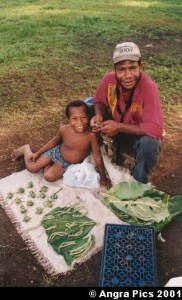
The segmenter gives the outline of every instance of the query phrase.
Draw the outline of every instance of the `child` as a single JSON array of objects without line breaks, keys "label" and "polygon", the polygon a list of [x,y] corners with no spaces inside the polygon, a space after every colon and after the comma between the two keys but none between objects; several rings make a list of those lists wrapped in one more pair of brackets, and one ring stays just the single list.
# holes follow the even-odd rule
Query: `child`
[{"label": "child", "polygon": [[12,153],[11,157],[13,161],[17,160],[20,156],[24,156],[25,164],[28,171],[34,173],[43,168],[44,170],[44,177],[47,181],[52,182],[60,178],[68,167],[69,165],[81,163],[89,154],[92,150],[93,157],[100,176],[100,185],[110,189],[112,183],[106,177],[104,164],[101,156],[98,138],[98,136],[92,132],[89,123],[89,112],[87,104],[80,100],[76,100],[68,103],[65,110],[65,113],[69,121],[69,124],[61,126],[60,127],[55,137],[54,137],[46,144],[36,152],[32,154],[29,144],[23,146]]}]

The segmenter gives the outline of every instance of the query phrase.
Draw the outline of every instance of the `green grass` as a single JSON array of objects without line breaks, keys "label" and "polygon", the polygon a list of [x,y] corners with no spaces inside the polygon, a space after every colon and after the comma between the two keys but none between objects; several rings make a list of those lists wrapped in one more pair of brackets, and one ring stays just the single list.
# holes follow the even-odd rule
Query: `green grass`
[{"label": "green grass", "polygon": [[[0,96],[1,118],[7,117],[11,114],[17,115],[20,111],[34,113],[43,106],[48,105],[51,114],[50,102],[60,105],[69,98],[84,98],[93,94],[100,78],[112,68],[112,56],[115,45],[123,40],[131,40],[137,43],[141,48],[144,69],[158,84],[164,106],[169,107],[173,101],[173,107],[180,102],[175,99],[180,99],[182,76],[180,71],[181,59],[181,41],[180,37],[182,29],[181,20],[182,4],[181,0],[161,0],[157,1],[149,0],[140,1],[110,0],[101,1],[79,0],[48,0],[12,0],[6,1],[0,0],[0,77],[1,83]],[[151,44],[151,47],[144,47]]]},{"label": "green grass", "polygon": [[47,276],[48,275],[43,275],[42,277],[42,281],[41,286],[44,287],[54,287],[55,285],[55,284],[52,278]]}]

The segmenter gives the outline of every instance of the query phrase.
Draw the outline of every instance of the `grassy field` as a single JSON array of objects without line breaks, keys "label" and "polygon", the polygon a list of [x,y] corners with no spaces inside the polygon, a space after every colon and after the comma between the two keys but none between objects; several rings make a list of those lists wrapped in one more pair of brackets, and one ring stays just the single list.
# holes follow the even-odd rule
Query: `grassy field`
[{"label": "grassy field", "polygon": [[182,30],[181,16],[182,8],[182,0],[161,0],[157,1],[149,0],[138,1],[112,0],[99,1],[81,0],[53,0],[49,1],[43,0],[0,0],[0,79],[1,83],[0,96],[0,116],[3,124],[7,124],[28,118],[30,128],[38,119],[41,124],[47,113],[56,119],[58,109],[64,106],[65,102],[72,99],[83,99],[92,96],[101,77],[112,68],[112,56],[115,45],[122,41],[135,41],[141,48],[144,71],[150,75],[158,84],[164,109],[176,109],[181,112],[180,98],[182,77],[181,72],[181,41],[180,37]]}]

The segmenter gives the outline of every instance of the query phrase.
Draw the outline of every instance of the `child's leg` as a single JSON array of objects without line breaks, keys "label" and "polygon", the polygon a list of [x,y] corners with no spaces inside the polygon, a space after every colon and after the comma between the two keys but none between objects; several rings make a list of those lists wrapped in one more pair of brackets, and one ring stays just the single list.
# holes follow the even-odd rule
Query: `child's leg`
[{"label": "child's leg", "polygon": [[45,167],[44,172],[44,176],[45,180],[49,181],[50,182],[56,181],[56,180],[61,178],[65,170],[64,169],[59,163],[55,162],[55,163],[47,168],[48,167]]},{"label": "child's leg", "polygon": [[47,157],[42,157],[42,156],[38,158],[35,162],[32,162],[29,160],[33,152],[31,150],[29,144],[28,144],[21,147],[14,151],[11,155],[12,160],[14,161],[21,157],[22,156],[24,156],[24,159],[26,167],[28,171],[33,173],[38,172],[38,171],[51,163],[51,158]]}]

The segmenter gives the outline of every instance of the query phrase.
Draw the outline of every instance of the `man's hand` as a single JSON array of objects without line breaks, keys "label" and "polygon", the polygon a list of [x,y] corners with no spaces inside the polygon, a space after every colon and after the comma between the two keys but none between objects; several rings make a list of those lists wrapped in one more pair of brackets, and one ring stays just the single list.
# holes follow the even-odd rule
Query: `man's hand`
[{"label": "man's hand", "polygon": [[103,117],[101,115],[97,115],[93,117],[90,121],[90,125],[92,129],[93,132],[100,132],[101,128],[101,125],[103,121]]},{"label": "man's hand", "polygon": [[104,121],[101,125],[100,131],[108,136],[112,137],[113,136],[119,133],[119,123],[115,121],[111,120],[106,120],[108,121]]}]

